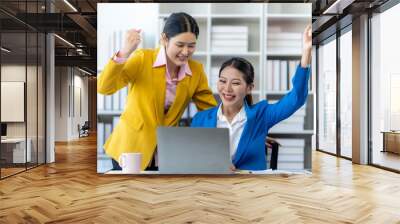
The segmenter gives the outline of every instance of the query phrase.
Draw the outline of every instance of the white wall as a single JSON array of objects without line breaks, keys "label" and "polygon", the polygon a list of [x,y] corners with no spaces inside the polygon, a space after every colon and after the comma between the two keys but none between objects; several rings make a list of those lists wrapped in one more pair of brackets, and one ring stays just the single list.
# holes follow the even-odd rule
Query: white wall
[{"label": "white wall", "polygon": [[[67,141],[79,138],[78,137],[78,124],[83,125],[88,119],[88,78],[83,76],[83,73],[75,68],[67,67],[56,67],[55,110],[56,129],[55,140],[58,141]],[[82,114],[79,110],[79,105],[82,105]]]}]

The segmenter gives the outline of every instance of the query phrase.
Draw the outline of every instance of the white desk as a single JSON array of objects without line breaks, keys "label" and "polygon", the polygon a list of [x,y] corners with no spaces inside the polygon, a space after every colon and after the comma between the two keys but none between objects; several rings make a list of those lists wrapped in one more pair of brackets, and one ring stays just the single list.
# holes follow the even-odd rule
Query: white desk
[{"label": "white desk", "polygon": [[25,159],[27,159],[26,162],[31,162],[31,146],[32,142],[30,138],[27,138],[27,149],[25,153],[25,138],[4,138],[6,139],[1,139],[1,144],[4,145],[9,145],[13,147],[12,151],[13,151],[12,155],[13,159],[12,158],[12,163],[25,163]]},{"label": "white desk", "polygon": [[[279,175],[286,174],[284,175],[304,174],[311,174],[311,172],[306,170],[298,171],[275,170],[274,170],[270,169],[266,170],[254,171],[242,170],[238,170],[231,174],[248,174],[263,175]],[[158,172],[160,171],[142,171],[139,173],[134,173],[130,174],[128,173],[124,173],[121,171],[113,170],[111,170],[104,173],[105,174],[113,174],[132,175],[144,175],[148,174],[153,175],[163,175]],[[195,174],[183,174],[186,175],[197,175]],[[230,175],[230,174],[222,174],[220,175]],[[210,175],[216,175],[212,174],[208,174]],[[215,174],[219,175],[220,174]]]}]

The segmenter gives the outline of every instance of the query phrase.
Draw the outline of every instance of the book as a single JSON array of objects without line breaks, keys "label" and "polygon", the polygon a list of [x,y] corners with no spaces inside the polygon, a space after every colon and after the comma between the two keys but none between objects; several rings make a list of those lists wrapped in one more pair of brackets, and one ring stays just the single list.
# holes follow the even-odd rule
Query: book
[{"label": "book", "polygon": [[216,52],[231,53],[238,53],[242,52],[243,53],[248,51],[247,46],[237,47],[231,47],[225,46],[227,47],[223,47],[215,46],[217,47],[212,46],[211,49],[212,47],[212,52]]},{"label": "book", "polygon": [[273,90],[275,91],[279,91],[280,89],[280,60],[273,60]]},{"label": "book", "polygon": [[117,125],[119,123],[120,117],[121,116],[113,116],[112,129],[113,131],[114,129]]},{"label": "book", "polygon": [[289,81],[288,79],[289,83],[289,89],[290,91],[293,87],[292,81],[293,77],[294,76],[296,71],[297,65],[298,64],[297,61],[295,61],[291,60],[290,62],[289,60]]},{"label": "book", "polygon": [[226,46],[239,47],[246,47],[247,49],[248,42],[247,44],[247,39],[245,40],[232,40],[226,39],[228,40],[211,40],[211,43],[212,47],[222,47]]},{"label": "book", "polygon": [[267,89],[268,91],[272,91],[273,89],[273,64],[272,60],[268,60],[267,63],[267,80],[266,78],[267,82]]},{"label": "book", "polygon": [[280,78],[281,78],[280,82],[281,86],[280,85],[280,90],[288,90],[288,72],[287,65],[288,67],[287,61],[283,60],[281,61],[280,62]]},{"label": "book", "polygon": [[246,42],[248,38],[248,34],[246,33],[213,33],[211,37],[211,40],[246,40]]},{"label": "book", "polygon": [[211,32],[214,33],[248,33],[248,27],[246,26],[225,26],[215,25],[211,27]]},{"label": "book", "polygon": [[112,124],[110,123],[105,123],[104,126],[104,133],[105,141],[108,139],[112,132]]},{"label": "book", "polygon": [[[290,32],[269,32],[267,36],[268,39],[273,40],[296,40],[301,41],[302,39],[302,33]],[[272,30],[270,29],[269,29],[270,31]]]},{"label": "book", "polygon": [[301,55],[302,49],[298,47],[267,47],[267,54],[270,55]]},{"label": "book", "polygon": [[98,154],[103,154],[105,153],[104,150],[103,146],[105,142],[104,139],[104,123],[100,122],[97,125],[97,150]]},{"label": "book", "polygon": [[[267,27],[268,35],[270,35],[270,33],[280,33],[282,30],[282,26],[278,26],[274,25],[276,26],[272,25],[270,25]],[[274,4],[269,4],[272,5]]]},{"label": "book", "polygon": [[118,111],[120,108],[120,91],[115,92],[112,96],[112,110],[114,111]]},{"label": "book", "polygon": [[301,41],[293,40],[267,40],[267,47],[289,47],[300,48],[302,47],[302,43]]},{"label": "book", "polygon": [[104,103],[105,101],[104,106],[104,110],[112,110],[112,96],[110,95],[105,95],[104,98]]},{"label": "book", "polygon": [[99,111],[104,110],[104,95],[102,94],[97,93],[97,110]]}]

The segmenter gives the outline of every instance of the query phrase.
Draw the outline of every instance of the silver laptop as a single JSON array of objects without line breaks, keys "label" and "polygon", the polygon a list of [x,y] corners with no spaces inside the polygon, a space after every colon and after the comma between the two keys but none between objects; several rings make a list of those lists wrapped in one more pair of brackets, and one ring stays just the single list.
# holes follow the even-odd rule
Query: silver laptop
[{"label": "silver laptop", "polygon": [[232,163],[230,158],[229,145],[229,129],[223,128],[200,128],[178,127],[160,127],[157,129],[158,153],[158,161],[159,173],[164,174],[223,174],[234,173],[229,169]]}]

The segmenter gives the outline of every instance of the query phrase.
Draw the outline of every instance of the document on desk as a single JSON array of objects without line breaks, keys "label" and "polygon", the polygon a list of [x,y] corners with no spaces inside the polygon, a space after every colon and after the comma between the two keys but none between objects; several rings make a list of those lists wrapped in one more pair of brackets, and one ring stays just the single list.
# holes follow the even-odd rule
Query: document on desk
[{"label": "document on desk", "polygon": [[146,174],[159,174],[159,171],[140,171],[140,173],[125,173],[120,170],[110,170],[104,173],[105,174],[132,174],[136,175],[141,174],[139,175]]},{"label": "document on desk", "polygon": [[256,171],[248,170],[240,170],[236,171],[236,173],[241,174],[248,174],[265,175],[278,175],[283,174],[287,175],[304,174],[311,174],[311,172],[304,170],[294,171],[280,170],[276,170],[269,169],[265,170],[254,170]]}]

